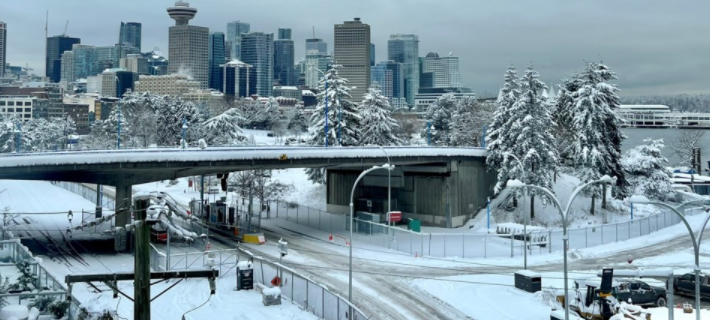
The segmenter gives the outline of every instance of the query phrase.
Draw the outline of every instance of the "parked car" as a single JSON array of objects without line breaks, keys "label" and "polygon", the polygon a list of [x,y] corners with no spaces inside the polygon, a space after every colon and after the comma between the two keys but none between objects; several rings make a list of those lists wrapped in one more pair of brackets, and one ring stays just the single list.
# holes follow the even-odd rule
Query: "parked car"
[{"label": "parked car", "polygon": [[[685,294],[686,295],[695,296],[695,273],[688,273],[674,279],[674,289],[675,293]],[[710,298],[710,276],[701,274],[700,277],[700,296],[706,298]]]},{"label": "parked car", "polygon": [[651,286],[643,281],[635,279],[618,279],[618,285],[615,289],[616,293],[614,296],[620,301],[624,301],[628,302],[630,298],[632,304],[642,306],[665,307],[667,306],[667,294],[665,288]]}]

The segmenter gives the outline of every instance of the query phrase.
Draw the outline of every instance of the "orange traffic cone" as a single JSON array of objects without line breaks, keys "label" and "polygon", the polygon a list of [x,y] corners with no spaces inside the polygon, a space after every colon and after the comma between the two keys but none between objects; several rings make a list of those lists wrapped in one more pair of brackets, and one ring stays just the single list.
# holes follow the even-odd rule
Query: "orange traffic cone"
[{"label": "orange traffic cone", "polygon": [[333,237],[332,232],[329,236],[328,240],[329,238],[329,241],[333,242],[331,241],[333,241]]}]

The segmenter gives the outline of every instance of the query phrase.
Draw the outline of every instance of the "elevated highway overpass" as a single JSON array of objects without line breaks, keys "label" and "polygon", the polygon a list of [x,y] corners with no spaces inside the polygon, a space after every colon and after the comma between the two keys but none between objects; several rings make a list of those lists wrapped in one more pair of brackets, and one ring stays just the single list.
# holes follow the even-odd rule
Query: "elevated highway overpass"
[{"label": "elevated highway overpass", "polygon": [[[392,173],[393,207],[405,212],[405,217],[421,218],[426,223],[452,227],[461,224],[484,204],[486,198],[492,194],[495,176],[485,170],[485,150],[479,148],[397,147],[211,147],[213,148],[115,150],[105,151],[80,151],[10,154],[0,156],[0,179],[63,181],[98,184],[115,186],[117,203],[128,203],[132,185],[183,177],[259,169],[316,168],[328,168],[327,202],[330,210],[337,212],[347,209],[350,190],[357,175],[367,167],[387,163],[387,155],[396,168]],[[358,190],[358,197],[382,198],[382,191],[387,189],[386,171],[373,172]],[[117,206],[116,225],[124,225],[130,221],[127,206]]]}]

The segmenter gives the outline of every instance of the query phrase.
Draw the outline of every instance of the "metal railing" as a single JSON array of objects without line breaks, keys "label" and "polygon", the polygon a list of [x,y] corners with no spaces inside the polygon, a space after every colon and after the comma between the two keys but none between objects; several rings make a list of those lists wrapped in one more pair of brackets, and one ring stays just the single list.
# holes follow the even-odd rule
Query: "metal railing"
[{"label": "metal railing", "polygon": [[[83,184],[70,182],[58,181],[53,181],[52,184],[56,186],[64,189],[81,196],[85,199],[90,201],[96,204],[97,193],[96,189],[90,187]],[[105,194],[101,197],[102,199],[102,207],[109,210],[115,210],[115,200]]]},{"label": "metal railing", "polygon": [[[0,294],[0,300],[7,304],[26,304],[22,301],[29,299],[35,299],[39,297],[53,297],[57,301],[67,301],[67,288],[45,269],[38,260],[34,258],[30,251],[20,243],[20,240],[10,240],[0,241],[0,260],[4,264],[8,264],[16,266],[20,263],[25,261],[29,262],[31,272],[36,280],[32,285],[35,289],[31,292],[13,293]],[[70,300],[70,304],[68,312],[68,319],[74,319],[80,305],[78,301],[72,296]]]}]

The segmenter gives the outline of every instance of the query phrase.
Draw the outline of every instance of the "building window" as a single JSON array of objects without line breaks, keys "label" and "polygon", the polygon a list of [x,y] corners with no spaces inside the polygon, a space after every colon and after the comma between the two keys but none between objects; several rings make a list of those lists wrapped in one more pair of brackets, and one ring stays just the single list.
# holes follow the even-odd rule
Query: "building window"
[{"label": "building window", "polygon": [[6,105],[6,101],[0,101],[0,106],[5,106]]},{"label": "building window", "polygon": [[30,101],[26,101],[24,104],[24,106],[31,106],[31,102]]},{"label": "building window", "polygon": [[13,101],[8,101],[8,106],[14,106],[15,104],[15,102]]},{"label": "building window", "polygon": [[14,108],[8,108],[8,110],[7,108],[8,112],[14,112]]},{"label": "building window", "polygon": [[24,118],[31,118],[31,114],[24,114]]}]

